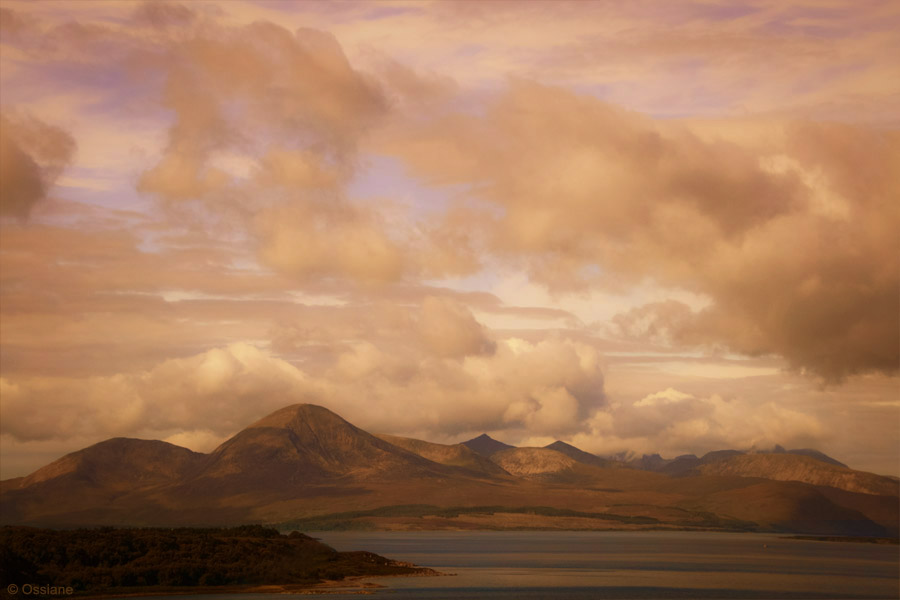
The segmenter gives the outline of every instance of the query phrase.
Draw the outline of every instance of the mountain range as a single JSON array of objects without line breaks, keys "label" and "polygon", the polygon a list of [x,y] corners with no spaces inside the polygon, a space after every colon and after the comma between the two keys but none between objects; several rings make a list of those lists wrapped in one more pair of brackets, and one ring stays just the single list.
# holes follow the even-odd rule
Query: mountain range
[{"label": "mountain range", "polygon": [[325,408],[306,404],[284,407],[245,428],[206,455],[160,441],[113,438],[62,457],[27,476],[0,482],[0,523],[60,527],[112,525],[126,526],[227,525],[258,523],[301,528],[436,529],[643,529],[714,529],[898,537],[900,483],[893,478],[853,470],[815,450],[752,452],[731,450],[665,460],[655,454],[631,460],[594,456],[560,440],[542,448],[513,447],[483,435],[460,444],[448,445],[388,435],[372,435]]}]

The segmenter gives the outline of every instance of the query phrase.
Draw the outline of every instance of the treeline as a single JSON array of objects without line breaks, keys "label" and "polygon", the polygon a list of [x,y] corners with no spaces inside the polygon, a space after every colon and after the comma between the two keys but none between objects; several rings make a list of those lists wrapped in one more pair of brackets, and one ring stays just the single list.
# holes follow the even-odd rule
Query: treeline
[{"label": "treeline", "polygon": [[4,596],[9,585],[48,585],[74,588],[76,592],[105,593],[123,588],[139,588],[211,586],[310,584],[326,579],[339,580],[349,576],[403,574],[415,572],[417,568],[399,565],[388,559],[368,552],[340,552],[298,531],[284,536],[276,530],[255,525],[226,529],[181,528],[177,529],[82,529],[65,531],[9,526],[0,529],[0,579]]}]

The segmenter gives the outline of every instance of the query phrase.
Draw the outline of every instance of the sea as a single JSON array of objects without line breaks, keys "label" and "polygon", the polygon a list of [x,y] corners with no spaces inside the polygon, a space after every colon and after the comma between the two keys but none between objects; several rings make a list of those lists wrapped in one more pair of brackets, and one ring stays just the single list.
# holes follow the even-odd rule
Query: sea
[{"label": "sea", "polygon": [[[651,531],[603,532],[476,531],[472,532],[313,532],[309,533],[340,551],[365,550],[453,575],[430,577],[392,577],[367,580],[382,587],[328,591],[327,599],[348,599],[499,600],[636,599],[669,598],[736,599],[900,599],[900,545],[793,539],[773,534]],[[272,594],[207,595],[203,597],[233,600],[272,600]],[[180,596],[165,596],[158,600],[179,600]]]}]

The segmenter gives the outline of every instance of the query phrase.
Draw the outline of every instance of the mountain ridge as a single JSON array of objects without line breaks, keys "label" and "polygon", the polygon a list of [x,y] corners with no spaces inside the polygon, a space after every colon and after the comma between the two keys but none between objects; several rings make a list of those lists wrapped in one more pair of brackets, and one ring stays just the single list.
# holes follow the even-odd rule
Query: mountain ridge
[{"label": "mountain ridge", "polygon": [[[445,445],[366,432],[324,407],[304,404],[284,407],[247,426],[206,455],[160,441],[114,438],[69,454],[24,477],[0,482],[0,518],[4,523],[61,527],[110,525],[159,526],[279,523],[331,514],[351,515],[334,521],[339,527],[390,528],[598,528],[730,528],[842,535],[897,535],[899,482],[873,475],[880,486],[865,490],[890,493],[882,496],[820,485],[837,481],[819,480],[817,484],[760,478],[756,472],[714,471],[713,466],[747,455],[724,452],[707,464],[709,472],[694,469],[679,477],[599,462],[604,460],[562,442],[543,448],[515,448],[484,435],[477,438],[492,455],[485,457],[466,444]],[[771,453],[770,460],[826,467],[850,479],[868,475],[802,456]],[[432,515],[391,510],[390,506],[421,505],[465,508],[464,514]],[[767,507],[751,512],[743,505],[751,498],[764,498]],[[600,522],[588,516],[602,515]]]}]

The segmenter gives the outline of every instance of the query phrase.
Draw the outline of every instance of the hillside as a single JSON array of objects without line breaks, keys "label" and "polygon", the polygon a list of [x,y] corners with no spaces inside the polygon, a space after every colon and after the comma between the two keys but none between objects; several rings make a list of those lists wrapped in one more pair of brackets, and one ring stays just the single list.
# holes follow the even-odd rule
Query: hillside
[{"label": "hillside", "polygon": [[204,455],[163,441],[123,438],[113,438],[65,456],[18,480],[18,487],[22,488],[64,479],[72,485],[76,482],[93,485],[100,485],[118,488],[127,488],[164,483],[183,477],[202,462]]},{"label": "hillside", "polygon": [[509,448],[495,453],[490,457],[493,461],[506,471],[514,475],[521,477],[540,478],[565,472],[570,471],[578,464],[575,460],[557,451],[545,448],[523,447],[525,448]]},{"label": "hillside", "polygon": [[147,501],[156,489],[178,484],[202,466],[208,456],[161,441],[120,438],[113,438],[67,455],[25,477],[0,483],[0,504],[3,523],[51,523],[59,513],[88,516],[106,511],[112,513],[131,511],[132,524],[148,524],[153,522],[143,520],[141,515],[151,502]]},{"label": "hillside", "polygon": [[897,496],[900,492],[900,484],[893,479],[869,473],[857,471],[803,455],[793,454],[743,454],[700,466],[698,471],[708,475],[735,475],[745,477],[757,477],[783,481],[796,481],[861,493],[878,495]]}]

